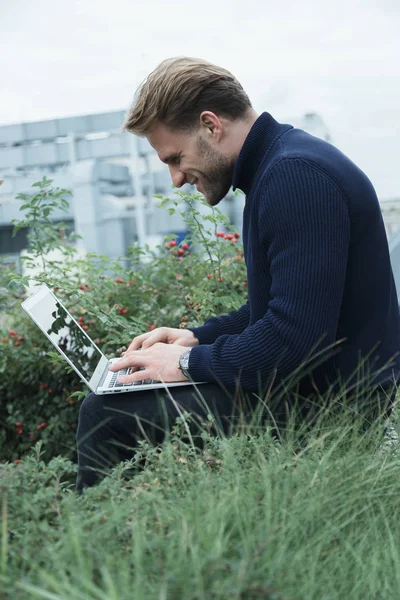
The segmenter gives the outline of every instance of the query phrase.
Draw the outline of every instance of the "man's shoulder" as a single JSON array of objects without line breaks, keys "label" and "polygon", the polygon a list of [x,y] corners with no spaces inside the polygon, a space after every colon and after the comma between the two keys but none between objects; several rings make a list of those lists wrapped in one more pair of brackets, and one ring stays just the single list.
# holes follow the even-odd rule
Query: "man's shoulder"
[{"label": "man's shoulder", "polygon": [[264,163],[263,176],[271,170],[280,166],[288,166],[292,164],[298,168],[302,168],[312,167],[324,171],[329,171],[329,167],[342,162],[351,163],[350,159],[343,154],[339,149],[325,140],[316,137],[300,129],[293,128],[288,130],[281,135],[272,155]]},{"label": "man's shoulder", "polygon": [[258,182],[258,188],[268,187],[275,184],[277,180],[284,179],[286,184],[292,181],[295,185],[297,179],[302,176],[307,177],[312,173],[322,178],[329,180],[333,183],[335,183],[333,172],[329,165],[320,160],[315,160],[314,157],[300,152],[290,152],[277,155],[272,161],[269,161],[259,173]]},{"label": "man's shoulder", "polygon": [[258,174],[258,189],[267,186],[281,178],[293,178],[294,184],[296,178],[302,175],[306,176],[312,172],[320,178],[327,180],[336,187],[344,191],[348,186],[349,182],[360,184],[365,184],[366,176],[346,155],[333,145],[326,141],[311,135],[300,129],[290,129],[281,136],[273,152],[264,162]]}]

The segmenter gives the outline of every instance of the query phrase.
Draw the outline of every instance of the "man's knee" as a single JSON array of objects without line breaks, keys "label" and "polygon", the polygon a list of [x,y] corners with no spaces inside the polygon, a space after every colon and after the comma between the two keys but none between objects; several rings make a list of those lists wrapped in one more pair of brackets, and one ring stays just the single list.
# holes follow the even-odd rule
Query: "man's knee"
[{"label": "man's knee", "polygon": [[99,412],[102,408],[101,397],[91,392],[88,396],[87,395],[81,404],[80,411],[91,414],[95,412]]},{"label": "man's knee", "polygon": [[97,429],[101,425],[107,425],[111,419],[109,414],[105,414],[104,407],[101,397],[91,392],[82,402],[80,408],[78,424],[78,434],[93,428]]},{"label": "man's knee", "polygon": [[80,408],[77,431],[78,446],[85,444],[88,439],[103,439],[109,436],[110,422],[112,422],[112,417],[106,414],[103,403],[98,395],[90,393],[83,401]]}]

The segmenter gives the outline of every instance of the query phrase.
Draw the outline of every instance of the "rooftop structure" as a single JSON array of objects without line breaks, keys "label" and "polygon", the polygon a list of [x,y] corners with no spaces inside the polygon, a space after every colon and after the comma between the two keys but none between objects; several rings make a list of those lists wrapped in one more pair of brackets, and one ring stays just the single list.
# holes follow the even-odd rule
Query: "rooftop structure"
[{"label": "rooftop structure", "polygon": [[[20,192],[28,192],[33,184],[45,175],[53,181],[55,186],[70,189],[73,193],[68,214],[55,214],[54,219],[66,221],[82,237],[79,243],[83,251],[105,253],[112,257],[122,256],[133,242],[155,244],[168,232],[184,233],[184,225],[180,216],[154,210],[154,193],[167,195],[172,192],[168,168],[159,161],[155,152],[146,140],[120,131],[125,115],[122,110],[104,113],[0,126],[0,178],[5,181],[0,187],[0,256],[12,255],[15,260],[26,245],[26,232],[22,230],[12,239],[12,219],[20,219],[20,202],[14,198]],[[322,118],[317,113],[309,113],[287,121],[330,142],[330,134]],[[381,203],[389,238],[400,226],[400,198]],[[240,229],[242,221],[243,198],[230,196],[219,206]]]},{"label": "rooftop structure", "polygon": [[124,118],[122,110],[115,112],[11,125],[0,127],[0,177],[5,180],[0,189],[0,249],[4,251],[8,245],[11,250],[19,251],[24,244],[23,236],[13,244],[11,240],[12,219],[20,218],[19,209],[21,202],[14,199],[18,192],[27,192],[32,184],[46,175],[53,180],[55,186],[72,189],[73,197],[68,215],[53,215],[71,221],[76,232],[82,236],[81,245],[87,251],[108,253],[112,256],[123,255],[127,246],[136,239],[142,244],[152,227],[150,222],[153,212],[153,193],[165,193],[170,187],[166,170],[155,169],[151,162],[154,151],[146,141],[121,132],[120,128]]}]

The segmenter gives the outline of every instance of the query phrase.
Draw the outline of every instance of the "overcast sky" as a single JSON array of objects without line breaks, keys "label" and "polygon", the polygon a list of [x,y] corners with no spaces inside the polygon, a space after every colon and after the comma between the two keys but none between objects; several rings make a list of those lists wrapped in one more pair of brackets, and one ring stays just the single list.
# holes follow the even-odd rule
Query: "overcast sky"
[{"label": "overcast sky", "polygon": [[234,73],[248,92],[257,111],[267,110],[283,122],[312,111],[318,112],[327,124],[334,144],[350,156],[370,177],[382,199],[400,195],[400,0],[294,0],[290,2],[283,0],[141,0],[0,0],[1,15],[0,28],[1,52],[0,124],[14,123],[127,108],[140,81],[164,58],[180,55],[198,56],[226,67]]}]

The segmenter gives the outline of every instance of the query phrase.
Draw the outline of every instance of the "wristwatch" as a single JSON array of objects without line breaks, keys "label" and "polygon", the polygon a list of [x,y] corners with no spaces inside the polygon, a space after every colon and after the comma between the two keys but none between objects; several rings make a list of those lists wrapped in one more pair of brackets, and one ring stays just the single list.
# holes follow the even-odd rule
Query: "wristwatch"
[{"label": "wristwatch", "polygon": [[191,379],[188,368],[189,368],[189,360],[191,349],[190,347],[190,349],[186,351],[180,356],[179,361],[179,367],[182,372],[187,379]]}]

